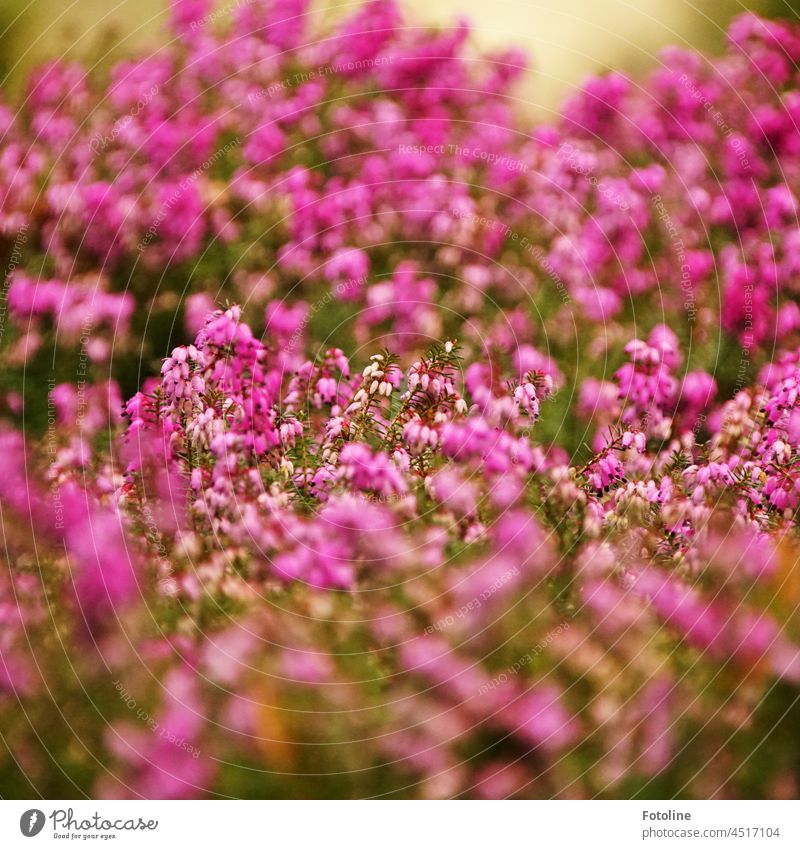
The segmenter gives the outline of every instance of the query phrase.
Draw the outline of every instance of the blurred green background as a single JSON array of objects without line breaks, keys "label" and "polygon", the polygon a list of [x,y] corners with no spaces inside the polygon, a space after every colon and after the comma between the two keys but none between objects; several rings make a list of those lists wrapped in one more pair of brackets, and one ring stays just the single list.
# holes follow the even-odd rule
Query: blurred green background
[{"label": "blurred green background", "polygon": [[[522,94],[541,110],[550,110],[589,73],[611,67],[626,69],[636,73],[656,64],[658,49],[673,42],[715,52],[721,45],[725,26],[735,14],[749,8],[770,17],[798,17],[799,0],[709,0],[695,3],[680,0],[444,0],[433,4],[424,0],[407,0],[406,5],[421,20],[445,24],[462,12],[473,22],[477,40],[487,45],[514,44],[528,48],[535,60],[535,69]],[[138,45],[164,38],[166,0],[0,0],[0,72],[7,85],[17,89],[32,66],[43,58],[55,55],[101,56],[129,52]],[[357,2],[317,3],[320,13],[330,15],[346,14]],[[235,0],[218,0],[217,8],[230,10]]]}]

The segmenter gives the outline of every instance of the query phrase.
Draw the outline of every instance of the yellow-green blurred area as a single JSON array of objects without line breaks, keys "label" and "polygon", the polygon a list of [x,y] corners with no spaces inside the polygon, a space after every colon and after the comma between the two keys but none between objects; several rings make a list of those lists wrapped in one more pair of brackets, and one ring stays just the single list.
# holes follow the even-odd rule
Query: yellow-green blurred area
[{"label": "yellow-green blurred area", "polygon": [[[799,0],[710,0],[694,2],[683,0],[451,0],[406,0],[405,5],[416,20],[445,25],[464,14],[473,24],[476,43],[486,45],[516,45],[526,48],[536,63],[521,94],[533,104],[545,110],[551,109],[590,73],[617,67],[637,74],[658,63],[658,50],[671,43],[713,52],[720,49],[728,22],[737,14],[749,9],[770,17],[798,18]],[[46,57],[69,56],[100,61],[133,51],[143,44],[156,44],[166,39],[166,0],[0,0],[0,71],[6,87],[19,88],[31,68]],[[320,16],[344,15],[359,3],[317,3]],[[236,5],[235,0],[217,0],[220,24]]]}]

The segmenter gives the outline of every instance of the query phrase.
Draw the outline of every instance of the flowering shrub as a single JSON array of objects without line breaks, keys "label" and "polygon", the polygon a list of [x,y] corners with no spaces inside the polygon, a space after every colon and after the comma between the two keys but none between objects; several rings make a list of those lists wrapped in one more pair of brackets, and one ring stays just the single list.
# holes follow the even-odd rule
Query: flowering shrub
[{"label": "flowering shrub", "polygon": [[8,269],[0,332],[3,356],[0,482],[5,564],[0,574],[0,720],[4,738],[0,784],[4,796],[195,797],[555,797],[794,796],[800,789],[797,739],[800,651],[797,514],[800,503],[800,312],[797,280],[800,29],[746,15],[732,23],[727,54],[715,61],[672,49],[643,86],[617,73],[590,80],[553,124],[530,126],[511,98],[526,61],[515,51],[475,55],[465,23],[440,31],[409,26],[394,3],[372,0],[330,29],[312,30],[304,1],[238,4],[227,22],[204,0],[173,0],[173,44],[98,74],[73,63],[52,62],[33,77],[24,101],[0,107],[0,228]]}]

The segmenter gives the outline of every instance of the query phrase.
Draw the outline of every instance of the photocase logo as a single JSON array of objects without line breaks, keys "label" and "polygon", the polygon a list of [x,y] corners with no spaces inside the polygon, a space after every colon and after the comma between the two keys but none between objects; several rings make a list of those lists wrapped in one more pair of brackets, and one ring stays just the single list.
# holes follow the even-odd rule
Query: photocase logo
[{"label": "photocase logo", "polygon": [[41,810],[35,809],[30,809],[22,814],[20,821],[20,829],[23,835],[30,837],[38,835],[44,826],[45,822],[45,815]]}]

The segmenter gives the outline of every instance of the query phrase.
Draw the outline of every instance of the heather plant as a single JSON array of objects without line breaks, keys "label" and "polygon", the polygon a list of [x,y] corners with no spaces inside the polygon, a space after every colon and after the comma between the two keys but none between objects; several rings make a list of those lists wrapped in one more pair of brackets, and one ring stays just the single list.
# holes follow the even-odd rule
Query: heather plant
[{"label": "heather plant", "polygon": [[4,550],[0,582],[0,793],[4,796],[526,798],[792,797],[798,793],[800,650],[797,516],[800,505],[800,310],[793,247],[800,243],[797,103],[800,29],[746,15],[732,22],[726,54],[715,60],[672,49],[641,85],[616,72],[589,81],[551,124],[534,124],[514,98],[526,59],[516,51],[478,53],[465,23],[442,29],[415,27],[392,1],[372,0],[335,24],[315,24],[305,3],[250,2],[218,15],[206,0],[173,0],[171,43],[101,70],[56,60],[35,74],[24,96],[0,108],[0,230],[7,269],[0,320],[0,489]]}]

